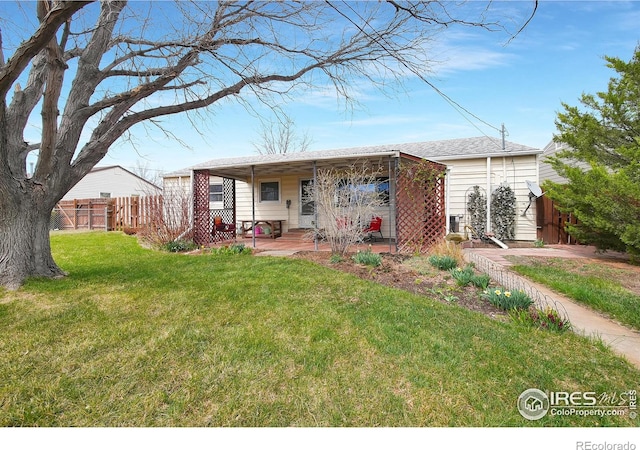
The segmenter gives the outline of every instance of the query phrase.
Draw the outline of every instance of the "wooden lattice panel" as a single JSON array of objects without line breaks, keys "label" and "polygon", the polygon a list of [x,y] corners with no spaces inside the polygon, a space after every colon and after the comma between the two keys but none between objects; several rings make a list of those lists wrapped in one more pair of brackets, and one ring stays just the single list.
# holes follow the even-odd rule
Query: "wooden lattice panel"
[{"label": "wooden lattice panel", "polygon": [[193,178],[193,194],[194,214],[193,218],[194,232],[194,242],[199,245],[205,245],[209,243],[211,239],[211,229],[209,209],[209,170],[195,170]]},{"label": "wooden lattice panel", "polygon": [[[398,250],[402,252],[421,253],[427,251],[431,246],[445,235],[446,227],[445,194],[445,180],[444,176],[445,166],[427,161],[411,162],[403,161],[403,165],[399,169],[397,176],[396,203],[397,213],[397,232]],[[432,173],[434,177],[425,177],[425,173]]]},{"label": "wooden lattice panel", "polygon": [[220,231],[220,229],[216,230],[212,237],[213,242],[235,238],[236,230],[236,200],[235,179],[223,178],[223,197],[222,201],[223,205],[223,209],[214,209],[210,210],[210,216],[211,224],[215,224],[215,218],[219,216],[223,224],[230,225],[230,227],[225,227],[231,231]]}]

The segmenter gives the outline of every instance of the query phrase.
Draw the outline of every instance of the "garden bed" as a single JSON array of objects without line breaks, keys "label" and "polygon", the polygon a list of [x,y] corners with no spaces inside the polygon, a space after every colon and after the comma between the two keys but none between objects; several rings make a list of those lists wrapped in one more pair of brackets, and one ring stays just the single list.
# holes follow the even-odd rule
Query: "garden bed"
[{"label": "garden bed", "polygon": [[383,285],[400,289],[416,294],[426,296],[446,304],[458,305],[467,309],[479,312],[494,319],[505,320],[508,316],[506,312],[492,305],[485,300],[480,298],[480,290],[472,286],[459,287],[448,272],[439,270],[430,265],[426,257],[413,257],[397,254],[382,254],[382,265],[374,267],[357,264],[351,259],[352,255],[346,256],[339,262],[333,262],[330,252],[322,252],[306,251],[296,253],[293,257],[306,259],[322,265],[355,275],[363,279],[374,281]]}]

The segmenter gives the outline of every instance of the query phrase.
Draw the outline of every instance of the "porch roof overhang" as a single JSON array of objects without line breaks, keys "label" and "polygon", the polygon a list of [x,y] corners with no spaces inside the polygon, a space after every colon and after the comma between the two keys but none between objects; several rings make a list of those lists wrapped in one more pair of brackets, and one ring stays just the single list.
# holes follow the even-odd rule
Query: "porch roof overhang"
[{"label": "porch roof overhang", "polygon": [[362,162],[378,163],[385,166],[389,160],[403,156],[398,150],[385,152],[365,153],[350,155],[321,155],[317,154],[307,155],[303,153],[287,155],[269,155],[265,158],[238,158],[226,160],[218,160],[192,167],[191,170],[209,170],[210,175],[245,181],[249,180],[253,169],[255,175],[262,177],[270,177],[310,173],[314,166],[318,169],[331,167],[339,169],[346,168],[355,163]]}]

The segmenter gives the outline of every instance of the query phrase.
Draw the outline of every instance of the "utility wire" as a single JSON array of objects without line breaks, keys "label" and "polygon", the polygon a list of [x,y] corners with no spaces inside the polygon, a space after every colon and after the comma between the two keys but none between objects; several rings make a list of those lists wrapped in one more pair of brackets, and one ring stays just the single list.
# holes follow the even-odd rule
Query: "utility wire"
[{"label": "utility wire", "polygon": [[[342,3],[349,9],[367,26],[373,30],[376,35],[372,35],[338,8],[333,5],[331,1],[325,0],[327,4],[364,34],[379,44],[389,55],[431,88],[442,98],[471,125],[498,147],[502,149],[502,145],[489,136],[468,118],[466,115],[470,116],[478,121],[502,134],[504,130],[489,123],[467,109],[454,100],[431,82],[420,72],[410,67],[405,61],[394,56],[393,52],[388,47],[388,43],[383,35],[381,37],[375,28],[371,26],[367,20],[363,17],[347,2],[343,0]],[[525,24],[518,33],[527,25]],[[527,23],[531,20],[530,18]]]}]

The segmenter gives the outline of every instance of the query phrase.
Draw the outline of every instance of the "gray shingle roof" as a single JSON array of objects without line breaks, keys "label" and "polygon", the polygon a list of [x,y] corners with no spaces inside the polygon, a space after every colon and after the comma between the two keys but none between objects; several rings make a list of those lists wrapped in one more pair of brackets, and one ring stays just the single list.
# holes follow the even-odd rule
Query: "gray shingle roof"
[{"label": "gray shingle roof", "polygon": [[507,141],[503,150],[500,138],[477,137],[435,141],[369,146],[283,154],[258,155],[215,159],[178,171],[166,174],[165,177],[188,173],[193,169],[223,169],[237,166],[283,164],[307,161],[354,158],[365,156],[386,155],[398,152],[438,162],[456,159],[463,159],[494,156],[540,154],[543,150]]}]

